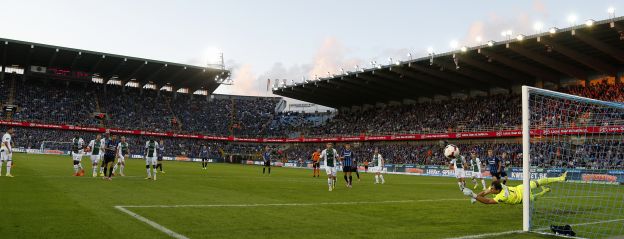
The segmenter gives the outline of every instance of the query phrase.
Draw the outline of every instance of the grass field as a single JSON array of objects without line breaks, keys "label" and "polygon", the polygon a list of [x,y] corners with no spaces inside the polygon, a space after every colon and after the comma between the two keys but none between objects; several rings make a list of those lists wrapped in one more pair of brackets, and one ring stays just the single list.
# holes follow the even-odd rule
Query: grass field
[{"label": "grass field", "polygon": [[[352,189],[345,188],[341,177],[335,191],[327,192],[326,178],[312,178],[310,170],[274,168],[271,176],[262,176],[261,167],[223,164],[210,164],[208,170],[201,170],[198,163],[164,162],[165,175],[159,174],[158,181],[144,180],[145,170],[143,160],[129,160],[125,177],[115,177],[112,182],[99,178],[71,176],[72,166],[68,156],[50,156],[15,154],[14,178],[0,177],[0,238],[171,238],[170,236],[114,207],[119,206],[187,238],[446,238],[517,230],[521,229],[521,206],[514,206],[470,204],[469,200],[461,194],[452,178],[386,175],[386,185],[374,185],[372,174],[362,174],[362,182],[355,182]],[[510,234],[504,238],[547,238],[536,234]],[[88,166],[89,160],[85,157],[83,164]]]}]

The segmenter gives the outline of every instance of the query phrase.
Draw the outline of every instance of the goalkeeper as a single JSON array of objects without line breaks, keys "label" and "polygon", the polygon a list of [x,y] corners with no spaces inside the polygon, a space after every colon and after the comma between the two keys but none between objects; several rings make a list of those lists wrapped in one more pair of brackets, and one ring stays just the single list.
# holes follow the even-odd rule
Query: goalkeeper
[{"label": "goalkeeper", "polygon": [[[485,204],[508,204],[512,205],[517,204],[521,204],[523,199],[523,193],[524,185],[520,185],[513,187],[509,187],[500,183],[500,181],[493,181],[489,189],[476,194],[471,190],[467,188],[463,189],[464,194],[472,198],[472,202],[478,201]],[[561,176],[552,178],[545,178],[530,182],[530,189],[542,188],[541,192],[535,194],[531,193],[530,200],[535,200],[539,197],[551,191],[549,187],[544,186],[553,183],[562,182],[566,181],[567,172],[564,172]],[[495,194],[494,198],[485,197],[489,194]]]}]

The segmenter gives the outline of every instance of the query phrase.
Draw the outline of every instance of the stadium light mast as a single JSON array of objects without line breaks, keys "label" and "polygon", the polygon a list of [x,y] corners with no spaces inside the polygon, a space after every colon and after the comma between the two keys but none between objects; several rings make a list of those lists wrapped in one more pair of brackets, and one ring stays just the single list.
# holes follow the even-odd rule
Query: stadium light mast
[{"label": "stadium light mast", "polygon": [[609,18],[615,18],[615,8],[613,7],[609,7],[607,10],[608,15],[609,13]]},{"label": "stadium light mast", "polygon": [[543,23],[538,21],[539,22],[535,22],[533,26],[533,28],[535,31],[535,33],[539,33],[542,32],[544,25]]},{"label": "stadium light mast", "polygon": [[573,26],[576,25],[576,22],[578,18],[575,14],[570,14],[572,15],[569,15],[567,19],[569,23]]}]

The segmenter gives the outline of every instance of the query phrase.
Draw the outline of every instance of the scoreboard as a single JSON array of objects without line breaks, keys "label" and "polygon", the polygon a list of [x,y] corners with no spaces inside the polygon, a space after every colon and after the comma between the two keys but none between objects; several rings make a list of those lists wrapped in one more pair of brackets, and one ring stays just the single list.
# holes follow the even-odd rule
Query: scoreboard
[{"label": "scoreboard", "polygon": [[90,81],[92,77],[92,74],[86,72],[78,71],[73,71],[69,69],[65,68],[51,67],[31,66],[30,72],[34,74],[38,74],[53,78],[67,79],[88,80]]}]

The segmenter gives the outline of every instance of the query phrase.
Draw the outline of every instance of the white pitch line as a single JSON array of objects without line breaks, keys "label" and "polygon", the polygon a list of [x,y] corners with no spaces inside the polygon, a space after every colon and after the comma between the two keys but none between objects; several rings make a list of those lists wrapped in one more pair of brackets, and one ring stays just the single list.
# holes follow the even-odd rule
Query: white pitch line
[{"label": "white pitch line", "polygon": [[494,237],[499,236],[512,234],[524,232],[521,230],[516,230],[514,231],[507,231],[503,232],[491,233],[482,234],[465,236],[460,237],[448,238],[449,239],[474,239],[486,237]]},{"label": "white pitch line", "polygon": [[434,199],[412,200],[379,201],[375,202],[337,202],[315,203],[287,203],[265,204],[223,204],[201,205],[149,205],[139,206],[141,205],[127,206],[119,205],[113,207],[118,210],[131,216],[170,236],[177,239],[189,239],[189,238],[173,231],[157,223],[127,209],[125,208],[152,208],[156,207],[163,208],[197,207],[254,207],[277,206],[293,206],[336,205],[372,204],[400,203],[421,202],[450,201],[463,200],[467,199],[452,198],[454,199]]},{"label": "white pitch line", "polygon": [[346,202],[331,202],[309,203],[283,203],[261,204],[220,204],[186,205],[121,205],[115,207],[134,208],[172,208],[195,207],[259,207],[282,206],[311,206],[334,205],[346,205],[369,204],[381,204],[400,203],[423,202],[450,201],[467,201],[467,199],[455,198],[451,198],[447,199],[433,199],[411,200],[401,200],[379,201]]},{"label": "white pitch line", "polygon": [[[472,235],[460,237],[448,238],[451,239],[474,239],[488,237],[500,236],[505,235],[518,233],[522,233],[524,231],[520,230],[516,230],[514,231],[509,231],[494,233],[488,233],[484,234]],[[570,226],[581,226],[598,224],[605,223],[610,223],[615,222],[624,221],[624,217],[623,219],[617,219],[601,221],[592,222],[584,223],[570,224]],[[548,230],[551,228],[537,228],[539,229],[535,229],[535,231],[541,231]],[[573,238],[578,238],[576,237],[570,237]],[[549,234],[547,235],[551,235],[553,234]]]},{"label": "white pitch line", "polygon": [[133,217],[140,221],[144,222],[156,229],[174,238],[179,239],[189,239],[189,238],[185,236],[175,232],[157,223],[139,215],[131,211],[120,206],[115,206],[116,209]]}]

